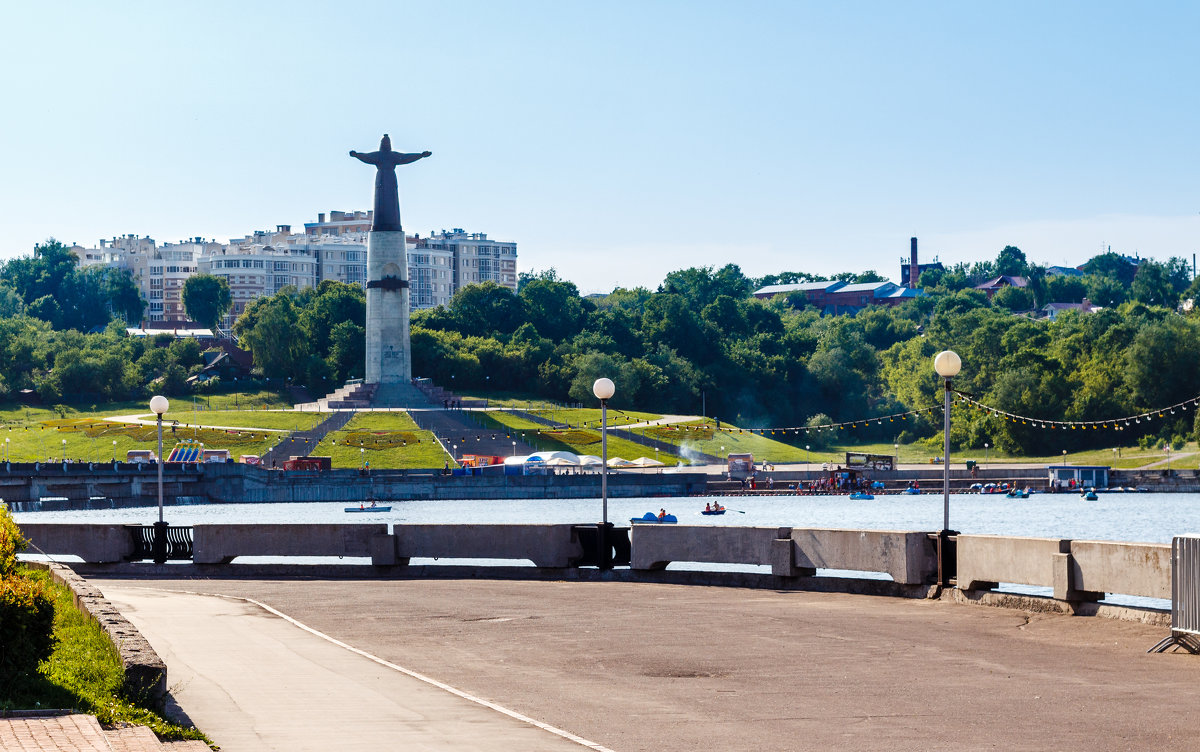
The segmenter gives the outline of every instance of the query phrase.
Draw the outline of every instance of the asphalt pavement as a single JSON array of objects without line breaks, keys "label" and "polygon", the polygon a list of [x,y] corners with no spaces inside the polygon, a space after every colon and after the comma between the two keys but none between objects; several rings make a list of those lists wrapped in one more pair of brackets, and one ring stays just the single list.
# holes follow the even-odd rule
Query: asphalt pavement
[{"label": "asphalt pavement", "polygon": [[[405,741],[395,749],[553,749],[576,744],[528,723],[542,747],[502,737],[490,724],[516,735],[513,717],[450,694],[498,717],[460,721],[448,710],[412,710],[431,690],[392,686],[386,666],[323,640],[249,602],[155,592],[183,590],[252,598],[354,649],[611,750],[892,750],[1197,748],[1200,722],[1200,656],[1144,652],[1167,633],[1165,628],[1101,618],[1041,614],[951,602],[837,594],[616,582],[549,582],[415,579],[383,581],[95,580],[165,657],[180,706],[226,749],[341,749],[368,748],[383,736]],[[270,745],[285,732],[290,743],[336,737],[338,747]],[[395,703],[403,738],[378,710]],[[338,650],[362,660],[338,667]]]}]

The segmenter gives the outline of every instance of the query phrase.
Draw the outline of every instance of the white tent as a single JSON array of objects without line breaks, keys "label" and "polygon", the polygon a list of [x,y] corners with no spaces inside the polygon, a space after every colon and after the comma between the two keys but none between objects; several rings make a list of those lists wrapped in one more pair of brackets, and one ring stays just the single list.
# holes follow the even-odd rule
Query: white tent
[{"label": "white tent", "polygon": [[555,457],[545,461],[543,464],[550,467],[578,467],[580,463],[563,457]]},{"label": "white tent", "polygon": [[609,467],[624,467],[632,465],[633,463],[620,457],[614,457],[609,459],[607,463]]},{"label": "white tent", "polygon": [[630,463],[632,466],[643,467],[663,467],[665,463],[645,457],[639,457],[638,459],[634,460]]},{"label": "white tent", "polygon": [[592,455],[579,455],[579,464],[582,466],[598,466],[603,464],[602,458]]},{"label": "white tent", "polygon": [[565,451],[555,451],[551,452],[540,452],[530,455],[528,459],[529,462],[540,462],[548,464],[550,460],[557,459],[562,459],[573,465],[577,465],[581,462],[579,456],[573,453]]}]

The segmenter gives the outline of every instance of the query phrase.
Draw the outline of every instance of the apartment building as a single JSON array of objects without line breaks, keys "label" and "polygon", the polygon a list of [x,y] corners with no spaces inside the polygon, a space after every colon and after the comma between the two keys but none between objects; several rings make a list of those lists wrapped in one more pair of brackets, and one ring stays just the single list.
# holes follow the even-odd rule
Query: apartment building
[{"label": "apartment building", "polygon": [[448,232],[444,230],[422,239],[418,237],[415,252],[428,251],[444,251],[452,254],[452,266],[448,277],[455,290],[469,284],[489,281],[516,290],[517,286],[516,260],[517,254],[516,243],[489,239],[485,233],[467,233],[459,227]]},{"label": "apartment building", "polygon": [[[104,264],[129,270],[148,305],[145,319],[150,322],[188,322],[182,299],[182,290],[187,278],[200,272],[227,279],[234,303],[222,326],[230,326],[252,299],[272,294],[289,285],[298,288],[312,287],[327,279],[366,287],[367,236],[373,219],[373,211],[334,211],[318,214],[318,221],[304,224],[304,233],[292,233],[290,225],[277,225],[274,231],[259,231],[222,243],[197,237],[177,243],[158,244],[151,238],[128,234],[99,242],[99,248],[71,247],[81,266]],[[517,290],[516,243],[489,239],[485,233],[468,233],[458,228],[425,236],[407,236],[411,308],[415,310],[447,304],[457,290],[468,284],[489,281]]]}]

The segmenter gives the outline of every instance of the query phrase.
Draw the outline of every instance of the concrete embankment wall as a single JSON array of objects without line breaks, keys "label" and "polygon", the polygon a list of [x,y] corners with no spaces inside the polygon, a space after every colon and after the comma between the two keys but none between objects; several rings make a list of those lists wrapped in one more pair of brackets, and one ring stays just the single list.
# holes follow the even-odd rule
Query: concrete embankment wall
[{"label": "concrete embankment wall", "polygon": [[[194,566],[202,573],[216,573],[239,556],[294,557],[336,556],[369,559],[374,566],[363,574],[402,576],[412,558],[513,560],[530,562],[539,569],[562,570],[591,563],[587,533],[596,526],[560,524],[392,525],[378,524],[304,525],[194,525]],[[887,574],[904,595],[928,594],[937,574],[936,534],[919,531],[879,531],[776,527],[731,527],[652,524],[613,529],[615,551],[627,551],[630,576],[650,578],[674,562],[765,566],[771,574],[759,575],[775,583],[803,582],[821,568]],[[1111,593],[1158,598],[1171,598],[1171,545],[959,534],[956,538],[958,589],[970,592],[989,590],[1002,583],[1051,587],[1055,598],[1074,611]],[[97,564],[127,561],[133,545],[119,534],[120,526],[36,523],[21,526],[38,551],[53,555],[76,555]],[[179,565],[166,565],[160,573],[183,572]]]},{"label": "concrete embankment wall", "polygon": [[[531,475],[521,476],[490,473],[470,477],[380,469],[366,473],[355,470],[285,472],[232,463],[210,464],[164,465],[164,502],[168,504],[247,503],[335,501],[356,504],[366,500],[572,498],[598,498],[600,479],[598,474]],[[157,467],[149,465],[113,464],[93,465],[82,464],[0,465],[0,497],[15,511],[40,511],[147,506],[157,504]],[[705,491],[706,477],[703,473],[649,472],[610,473],[607,490],[612,498],[700,495]]]}]

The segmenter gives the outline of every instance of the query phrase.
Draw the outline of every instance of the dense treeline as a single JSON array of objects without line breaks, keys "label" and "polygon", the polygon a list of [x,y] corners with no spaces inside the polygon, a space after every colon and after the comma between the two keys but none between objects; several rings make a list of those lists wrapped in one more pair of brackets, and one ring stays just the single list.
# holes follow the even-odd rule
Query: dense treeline
[{"label": "dense treeline", "polygon": [[[517,293],[490,283],[466,286],[445,306],[412,314],[413,371],[457,391],[511,391],[590,404],[592,382],[603,374],[617,383],[613,407],[687,413],[701,412],[744,426],[801,426],[862,419],[936,405],[940,395],[930,360],[939,349],[955,349],[965,364],[956,386],[987,404],[1012,413],[1055,420],[1106,420],[1179,402],[1198,395],[1194,379],[1200,360],[1200,319],[1175,311],[1180,300],[1198,292],[1183,261],[1129,263],[1115,254],[1100,255],[1085,264],[1083,276],[1051,276],[1027,263],[1019,248],[1005,247],[996,259],[922,274],[929,295],[895,307],[869,307],[855,316],[822,316],[799,294],[757,301],[750,293],[761,284],[820,279],[799,271],[751,280],[736,266],[685,269],[669,274],[657,288],[618,289],[607,295],[582,297],[574,284],[548,272],[522,275]],[[154,388],[178,395],[202,362],[195,343],[130,339],[119,326],[83,335],[24,302],[51,281],[45,275],[59,252],[39,245],[43,276],[0,267],[0,308],[8,295],[14,308],[0,322],[0,395],[33,388],[46,400],[123,398]],[[324,281],[316,289],[290,289],[253,301],[233,327],[240,344],[250,350],[262,376],[306,384],[318,393],[363,373],[365,297],[359,286]],[[1131,426],[1115,438],[1109,430],[1049,430],[965,410],[955,422],[953,441],[960,446],[981,447],[984,441],[1008,450],[1043,453],[1142,441],[1178,441],[1194,432],[1190,414],[1182,411]],[[919,418],[856,429],[856,437],[877,442],[937,436],[939,421]],[[1064,312],[1054,322],[1016,314],[1048,302],[1073,302],[1086,297],[1106,309],[1092,314]],[[990,300],[972,286],[1000,274],[1025,276],[1029,286],[1006,288]],[[877,273],[838,275],[847,281],[873,281]],[[818,442],[824,432],[796,438],[803,443]]]}]

